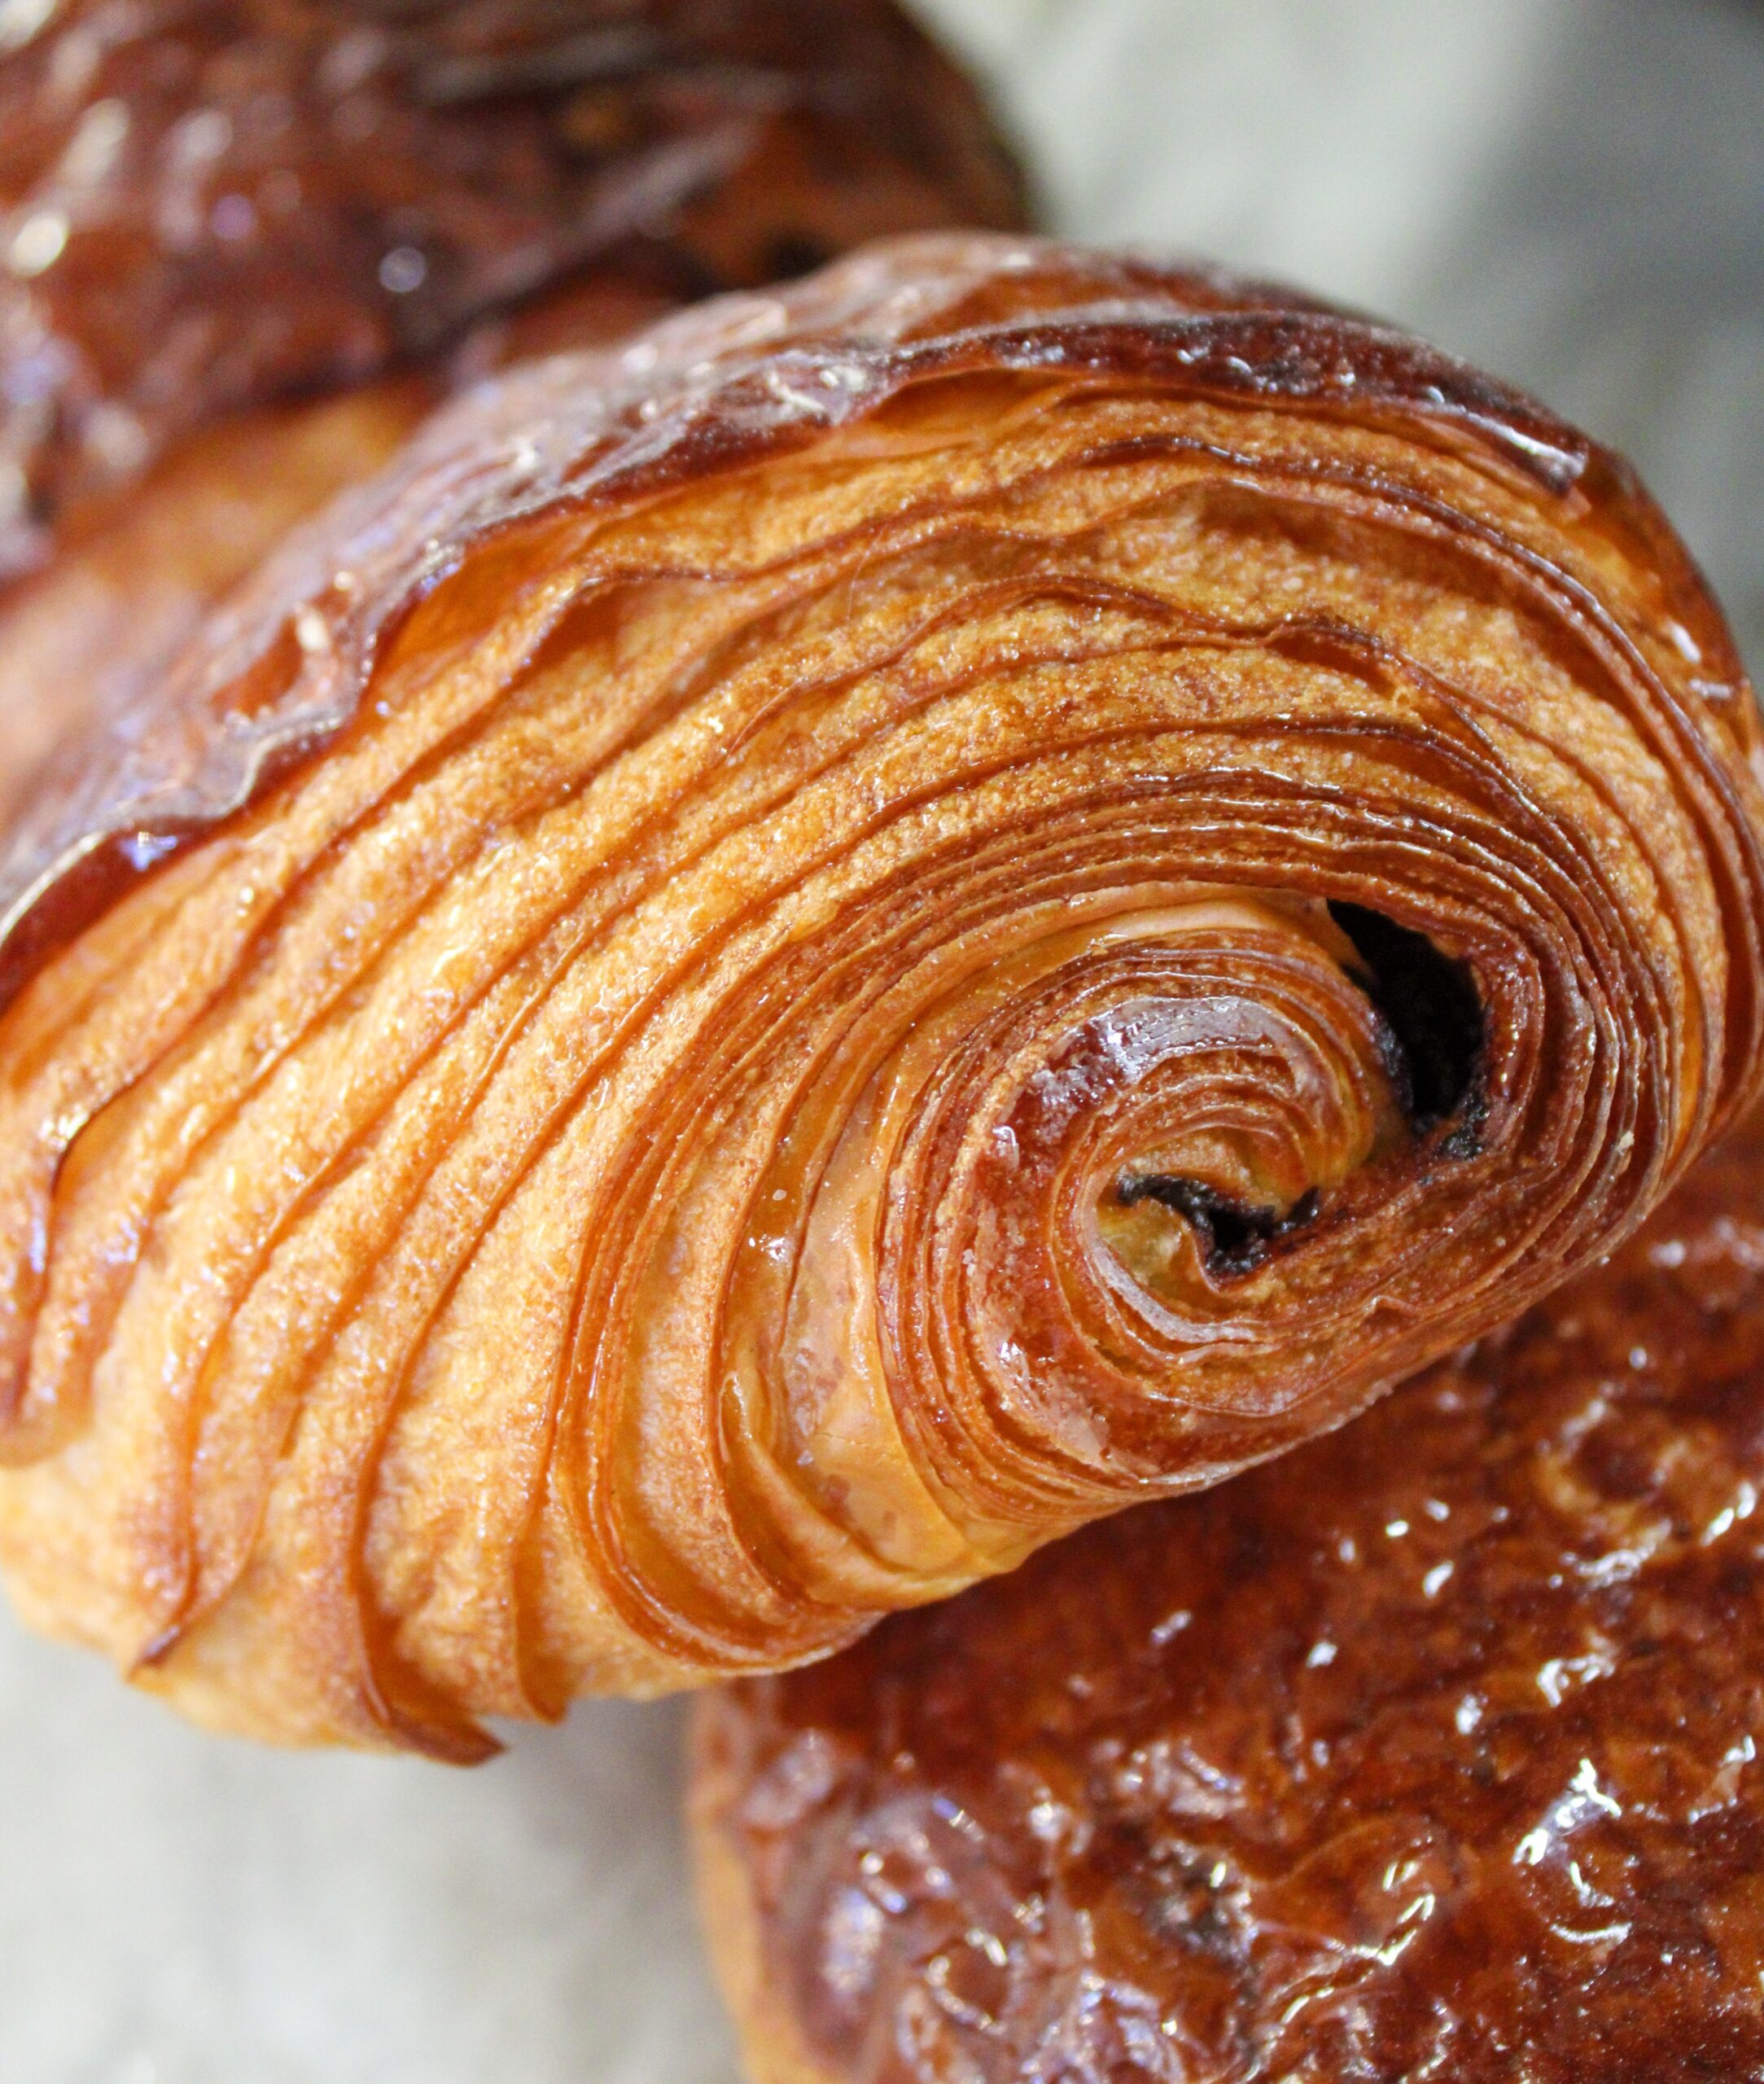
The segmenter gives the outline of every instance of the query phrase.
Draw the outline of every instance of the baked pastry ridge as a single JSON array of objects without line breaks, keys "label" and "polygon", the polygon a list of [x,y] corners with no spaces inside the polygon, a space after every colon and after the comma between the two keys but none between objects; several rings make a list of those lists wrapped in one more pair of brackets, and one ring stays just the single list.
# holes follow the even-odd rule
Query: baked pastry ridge
[{"label": "baked pastry ridge", "polygon": [[1,1560],[26,1617],[95,1646],[195,1715],[256,1735],[482,1753],[484,1717],[557,1713],[580,1690],[649,1692],[808,1661],[1127,1503],[1207,1485],[1340,1423],[1400,1377],[1512,1315],[1623,1238],[1757,1088],[1760,975],[1757,724],[1718,610],[1625,467],[1528,401],[1409,338],[1273,289],[1018,239],[956,234],[884,243],[785,291],[714,301],[612,349],[516,368],[448,407],[374,479],[276,552],[172,672],[77,744],[15,825],[0,869],[12,1000],[0,1019]]},{"label": "baked pastry ridge", "polygon": [[755,2084],[905,2084],[955,2075],[997,2084],[1055,2075],[1225,2084],[1263,2076],[1534,2077],[1552,2084],[1751,2077],[1764,2064],[1764,1780],[1757,1740],[1764,1570],[1756,1508],[1764,1477],[1764,1120],[1754,1115],[1612,1259],[1464,1355],[1441,1364],[1339,1434],[1204,1495],[1123,1514],[937,1610],[897,1618],[828,1665],[707,1695],[697,1712],[694,1806],[707,1925]]}]

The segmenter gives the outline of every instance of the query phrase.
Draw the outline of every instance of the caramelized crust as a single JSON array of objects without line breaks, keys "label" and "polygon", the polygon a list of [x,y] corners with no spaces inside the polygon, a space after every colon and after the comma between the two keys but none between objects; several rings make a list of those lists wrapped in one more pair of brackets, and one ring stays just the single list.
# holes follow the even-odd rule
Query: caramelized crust
[{"label": "caramelized crust", "polygon": [[223,413],[301,391],[362,383],[392,362],[431,356],[475,320],[582,272],[640,284],[662,304],[799,271],[874,234],[951,223],[1013,226],[1023,219],[1022,183],[969,83],[889,0],[475,0],[365,8],[350,0],[65,0],[9,11],[0,39],[0,571],[30,558],[33,527],[77,499],[134,479],[174,440]]},{"label": "caramelized crust", "polygon": [[584,1688],[645,1692],[805,1661],[1127,1503],[1206,1485],[1337,1424],[1396,1379],[1523,1307],[1628,1232],[1757,1084],[1761,892],[1753,711],[1722,622],[1662,521],[1621,466],[1533,406],[1413,341],[1254,287],[973,236],[887,246],[781,294],[723,300],[609,352],[519,370],[450,407],[374,483],[276,554],[179,668],[67,754],[16,824],[0,873],[17,995],[0,1021],[0,1554],[22,1609],[226,1727],[476,1755],[482,1715],[555,1713]]},{"label": "caramelized crust", "polygon": [[944,222],[1018,223],[1024,201],[1013,169],[969,85],[886,0],[641,0],[370,9],[265,0],[70,0],[0,24],[0,574],[31,573],[0,599],[0,817],[31,789],[42,755],[152,685],[218,598],[300,520],[381,467],[443,396],[502,361],[611,341],[694,296],[797,271],[877,233]]},{"label": "caramelized crust", "polygon": [[1425,1375],[1346,1431],[1204,1496],[1132,1512],[931,1613],[896,1618],[833,1663],[707,1697],[697,1720],[694,1809],[707,1917],[755,2084],[1027,2084],[1027,2080],[1535,2079],[1538,2084],[1677,2084],[1764,2074],[1764,1767],[1758,1760],[1763,1646],[1764,1121],[1756,1120],[1682,1187],[1637,1240],[1504,1334]]},{"label": "caramelized crust", "polygon": [[448,393],[505,359],[614,342],[670,309],[672,301],[637,278],[611,269],[583,278],[479,332],[464,357],[401,372],[340,393],[230,415],[178,440],[135,482],[63,514],[52,557],[0,598],[0,824],[36,792],[43,762],[55,746],[105,729],[107,719],[137,707],[173,666],[212,609],[300,523],[387,465]]}]

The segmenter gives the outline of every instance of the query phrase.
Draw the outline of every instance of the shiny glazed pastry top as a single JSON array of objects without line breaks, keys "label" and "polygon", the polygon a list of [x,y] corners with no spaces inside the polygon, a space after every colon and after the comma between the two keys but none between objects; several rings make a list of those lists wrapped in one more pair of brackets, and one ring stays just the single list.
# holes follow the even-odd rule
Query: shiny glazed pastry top
[{"label": "shiny glazed pastry top", "polygon": [[611,352],[519,370],[448,409],[386,474],[278,553],[162,685],[67,755],[0,860],[12,1000],[0,1020],[1,1556],[20,1608],[223,1727],[475,1755],[482,1715],[554,1713],[582,1689],[646,1691],[805,1660],[1130,1501],[1207,1484],[1339,1422],[1398,1377],[1512,1314],[1625,1234],[1756,1085],[1760,990],[1757,724],[1722,620],[1664,523],[1622,466],[1532,405],[1408,339],[1253,287],[977,235],[885,246],[786,291],[714,303]]},{"label": "shiny glazed pastry top", "polygon": [[1509,1332],[1406,1386],[1356,1425],[1206,1495],[1124,1514],[935,1612],[898,1617],[833,1663],[709,1697],[699,1715],[697,1801],[706,1904],[754,2084],[1250,2084],[1250,2079],[1454,2079],[1454,2084],[1693,2084],[1764,2076],[1764,1119],[1757,1119],[1678,1190],[1639,1238]]},{"label": "shiny glazed pastry top", "polygon": [[368,8],[326,0],[29,0],[0,13],[0,777],[2,820],[57,733],[80,729],[160,672],[212,602],[303,517],[381,466],[448,390],[501,361],[612,339],[693,297],[798,271],[873,235],[939,223],[1019,225],[1022,186],[973,89],[888,0],[600,0]]},{"label": "shiny glazed pastry top", "polygon": [[473,321],[562,280],[599,274],[646,285],[668,303],[800,271],[874,234],[952,222],[1011,226],[1022,218],[1022,187],[970,86],[890,0],[429,0],[383,7],[336,0],[18,0],[0,15],[0,571],[30,556],[34,528],[81,497],[134,478],[173,440],[221,413],[297,392],[359,383],[392,363],[431,355]]}]

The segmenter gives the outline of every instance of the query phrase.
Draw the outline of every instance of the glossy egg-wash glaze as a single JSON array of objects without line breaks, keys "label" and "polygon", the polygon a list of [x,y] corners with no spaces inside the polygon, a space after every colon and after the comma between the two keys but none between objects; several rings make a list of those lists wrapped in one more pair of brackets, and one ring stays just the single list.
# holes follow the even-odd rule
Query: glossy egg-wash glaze
[{"label": "glossy egg-wash glaze", "polygon": [[0,1555],[20,1608],[214,1723],[273,1736],[479,1751],[481,1715],[556,1713],[582,1689],[647,1691],[804,1661],[1127,1503],[1208,1484],[1338,1423],[1401,1376],[1515,1312],[1632,1228],[1757,1084],[1760,977],[1756,720],[1722,621],[1662,520],[1619,466],[1532,405],[1412,340],[1267,290],[1012,239],[901,241],[776,295],[729,299],[666,322],[625,348],[521,369],[449,407],[380,477],[278,552],[171,678],[67,755],[15,827],[1,868],[15,995],[0,1022]]},{"label": "glossy egg-wash glaze", "polygon": [[898,1618],[829,1665],[707,1698],[698,1723],[696,1806],[707,1915],[756,2084],[1246,2083],[1252,2078],[1676,2084],[1764,2077],[1764,1123],[1697,1168],[1637,1240],[1507,1333],[1405,1387],[1353,1427],[1206,1495],[1123,1515],[935,1612]]},{"label": "glossy egg-wash glaze", "polygon": [[444,395],[504,361],[612,340],[697,295],[789,274],[878,233],[943,222],[1019,222],[1022,192],[978,98],[887,0],[851,7],[803,0],[401,9],[395,18],[331,6],[73,4],[0,17],[0,820],[31,790],[42,753],[152,684],[217,598],[300,520],[380,467]]},{"label": "glossy egg-wash glaze", "polygon": [[133,479],[174,439],[221,413],[300,390],[361,382],[392,362],[431,355],[474,321],[585,269],[637,277],[670,302],[794,273],[875,234],[948,223],[1010,225],[1022,221],[1022,187],[969,83],[889,0],[484,0],[368,10],[342,0],[35,0],[0,15],[0,571],[31,558],[42,523],[78,497]]}]

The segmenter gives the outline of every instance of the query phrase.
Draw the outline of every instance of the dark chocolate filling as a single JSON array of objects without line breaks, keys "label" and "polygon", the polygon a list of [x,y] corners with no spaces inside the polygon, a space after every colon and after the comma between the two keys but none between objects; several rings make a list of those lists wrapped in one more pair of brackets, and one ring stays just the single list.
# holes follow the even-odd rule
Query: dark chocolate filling
[{"label": "dark chocolate filling", "polygon": [[1485,1038],[1482,1007],[1469,965],[1442,953],[1425,935],[1364,907],[1332,901],[1331,917],[1353,943],[1364,968],[1359,980],[1394,1040],[1392,1070],[1401,1104],[1417,1137],[1468,1109],[1477,1082]]},{"label": "dark chocolate filling", "polygon": [[[1475,1155],[1482,1109],[1480,1084],[1485,1030],[1482,1004],[1469,965],[1444,954],[1425,935],[1365,907],[1333,901],[1329,912],[1359,956],[1359,980],[1387,1030],[1389,1069],[1399,1103],[1417,1141],[1446,1122],[1455,1124],[1440,1149],[1453,1158]],[[1181,1215],[1193,1227],[1207,1273],[1217,1276],[1248,1272],[1263,1262],[1272,1246],[1308,1225],[1320,1211],[1320,1195],[1312,1189],[1286,1210],[1239,1202],[1194,1177],[1154,1174],[1123,1177],[1115,1189],[1122,1206],[1150,1199]]]},{"label": "dark chocolate filling", "polygon": [[1307,1192],[1287,1211],[1240,1202],[1193,1178],[1156,1174],[1122,1179],[1116,1191],[1121,1204],[1128,1207],[1149,1198],[1181,1215],[1193,1228],[1208,1273],[1216,1275],[1246,1272],[1262,1262],[1272,1242],[1303,1227],[1315,1217],[1320,1202],[1316,1189]]}]

